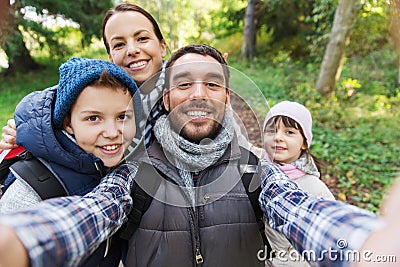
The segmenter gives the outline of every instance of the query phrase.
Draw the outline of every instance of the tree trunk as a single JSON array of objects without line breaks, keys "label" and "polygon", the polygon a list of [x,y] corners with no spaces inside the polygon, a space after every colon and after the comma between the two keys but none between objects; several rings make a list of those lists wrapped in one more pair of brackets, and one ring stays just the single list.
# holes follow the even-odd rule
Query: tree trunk
[{"label": "tree trunk", "polygon": [[4,75],[12,74],[18,72],[25,72],[34,69],[40,68],[40,65],[36,63],[30,55],[28,50],[25,45],[21,31],[18,29],[18,25],[17,20],[14,14],[18,14],[10,4],[9,1],[1,1],[0,6],[0,17],[4,19],[0,26],[0,44],[6,54],[8,58],[8,62],[9,68],[5,71]]},{"label": "tree trunk", "polygon": [[330,37],[325,53],[321,66],[318,80],[316,84],[316,90],[326,97],[333,94],[336,84],[340,77],[345,56],[345,50],[350,40],[350,36],[357,16],[362,6],[361,1],[359,0],[339,0],[338,6],[336,10],[333,25],[331,32]]},{"label": "tree trunk", "polygon": [[247,5],[245,14],[244,23],[243,39],[242,48],[242,57],[246,58],[246,59],[250,60],[254,57],[254,53],[256,40],[256,29],[255,8],[256,0],[248,0],[248,5]]}]

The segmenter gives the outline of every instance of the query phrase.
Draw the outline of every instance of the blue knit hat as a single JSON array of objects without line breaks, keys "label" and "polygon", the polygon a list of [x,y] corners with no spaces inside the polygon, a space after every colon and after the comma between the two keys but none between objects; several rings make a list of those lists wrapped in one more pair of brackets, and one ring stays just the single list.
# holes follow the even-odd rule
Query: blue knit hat
[{"label": "blue knit hat", "polygon": [[142,107],[142,103],[138,88],[134,80],[120,67],[108,61],[73,57],[59,67],[60,77],[56,95],[55,105],[53,115],[53,123],[57,129],[63,129],[63,121],[65,117],[70,110],[72,105],[76,100],[81,91],[92,82],[98,79],[103,71],[106,70],[108,74],[116,78],[125,85],[132,95],[136,123],[137,133],[141,132],[139,125],[141,119]]}]

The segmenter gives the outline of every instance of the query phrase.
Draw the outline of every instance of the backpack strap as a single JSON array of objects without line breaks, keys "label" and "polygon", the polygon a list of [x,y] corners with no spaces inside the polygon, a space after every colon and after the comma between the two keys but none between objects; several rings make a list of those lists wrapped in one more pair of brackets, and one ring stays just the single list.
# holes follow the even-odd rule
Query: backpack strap
[{"label": "backpack strap", "polygon": [[54,197],[67,196],[68,194],[66,190],[57,177],[39,160],[35,156],[34,158],[29,151],[25,151],[17,157],[21,158],[9,167],[10,169],[29,184],[38,194],[42,200],[52,198]]},{"label": "backpack strap", "polygon": [[[124,228],[121,232],[120,237],[125,240],[130,240],[140,224],[142,217],[149,207],[152,201],[153,197],[152,197],[158,189],[161,183],[160,175],[150,164],[142,163],[136,175],[135,174],[136,179],[146,179],[147,186],[148,190],[144,190],[135,181],[133,187],[131,194],[133,201],[133,206],[131,211],[128,215],[128,220]],[[258,158],[252,153],[244,148],[240,147],[241,155],[239,162],[239,170],[242,174],[241,179],[256,216],[257,224],[266,249],[266,255],[272,255],[272,248],[265,234],[265,227],[263,219],[263,214],[258,202],[258,198],[261,192],[261,186],[260,167]],[[251,189],[255,186],[255,190]],[[146,191],[150,191],[149,195]]]},{"label": "backpack strap", "polygon": [[2,187],[10,171],[9,167],[17,161],[20,160],[19,155],[25,151],[25,147],[18,146],[18,147],[11,149],[4,150],[0,150],[0,187]]},{"label": "backpack strap", "polygon": [[[142,163],[139,168],[135,176],[136,181],[134,182],[133,187],[131,194],[133,202],[132,210],[128,215],[128,220],[125,226],[124,230],[121,231],[120,237],[125,240],[129,240],[133,235],[139,226],[141,221],[142,217],[149,207],[153,199],[154,195],[158,189],[161,183],[161,177],[152,165],[146,163]],[[142,187],[143,184],[146,189],[145,191]]]},{"label": "backpack strap", "polygon": [[[266,255],[274,257],[275,256],[272,252],[272,248],[265,233],[265,225],[263,219],[263,213],[260,207],[258,200],[259,196],[261,193],[261,175],[260,177],[261,168],[259,160],[253,153],[242,147],[240,147],[241,152],[241,156],[239,162],[239,170],[242,174],[241,179],[244,186],[249,199],[253,208],[256,218],[258,228],[264,243],[266,249],[265,254]],[[252,189],[256,183],[257,187],[252,191]]]}]

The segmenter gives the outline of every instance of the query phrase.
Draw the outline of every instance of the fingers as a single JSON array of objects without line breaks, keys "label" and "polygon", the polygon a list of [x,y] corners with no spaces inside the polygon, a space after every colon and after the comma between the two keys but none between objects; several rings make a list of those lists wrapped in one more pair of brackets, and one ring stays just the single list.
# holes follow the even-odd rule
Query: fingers
[{"label": "fingers", "polygon": [[227,61],[228,57],[228,53],[226,51],[223,55],[224,60]]},{"label": "fingers", "polygon": [[7,125],[2,128],[2,140],[0,140],[0,149],[10,149],[16,147],[16,127],[14,119],[9,119],[7,123]]},{"label": "fingers", "polygon": [[7,121],[7,125],[11,128],[15,130],[16,130],[16,124],[14,119],[10,119]]}]

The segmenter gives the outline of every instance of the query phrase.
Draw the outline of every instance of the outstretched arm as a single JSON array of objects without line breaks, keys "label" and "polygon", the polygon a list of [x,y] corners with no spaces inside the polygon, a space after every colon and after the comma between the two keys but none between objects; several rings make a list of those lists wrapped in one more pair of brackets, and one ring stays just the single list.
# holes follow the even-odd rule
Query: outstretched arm
[{"label": "outstretched arm", "polygon": [[[37,205],[19,212],[2,215],[0,219],[0,225],[11,227],[26,249],[32,267],[41,266],[76,266],[92,252],[105,240],[116,232],[126,220],[126,216],[129,212],[132,204],[130,194],[132,183],[138,167],[136,163],[123,164],[117,169],[103,178],[100,184],[93,191],[82,197],[76,196],[49,199]],[[7,262],[0,256],[0,266],[5,267]],[[23,250],[17,246],[17,251],[23,259]],[[1,244],[4,235],[0,235],[0,246]],[[25,266],[26,260],[20,266]]]},{"label": "outstretched arm", "polygon": [[373,231],[381,228],[384,224],[382,220],[372,213],[354,206],[338,201],[330,201],[312,197],[299,189],[296,184],[292,182],[272,163],[265,161],[261,161],[262,169],[262,192],[259,199],[261,207],[271,227],[284,234],[297,250],[304,255],[306,259],[310,261],[312,265],[331,266],[346,266],[355,261],[351,258],[353,252],[357,254],[365,241]]}]

